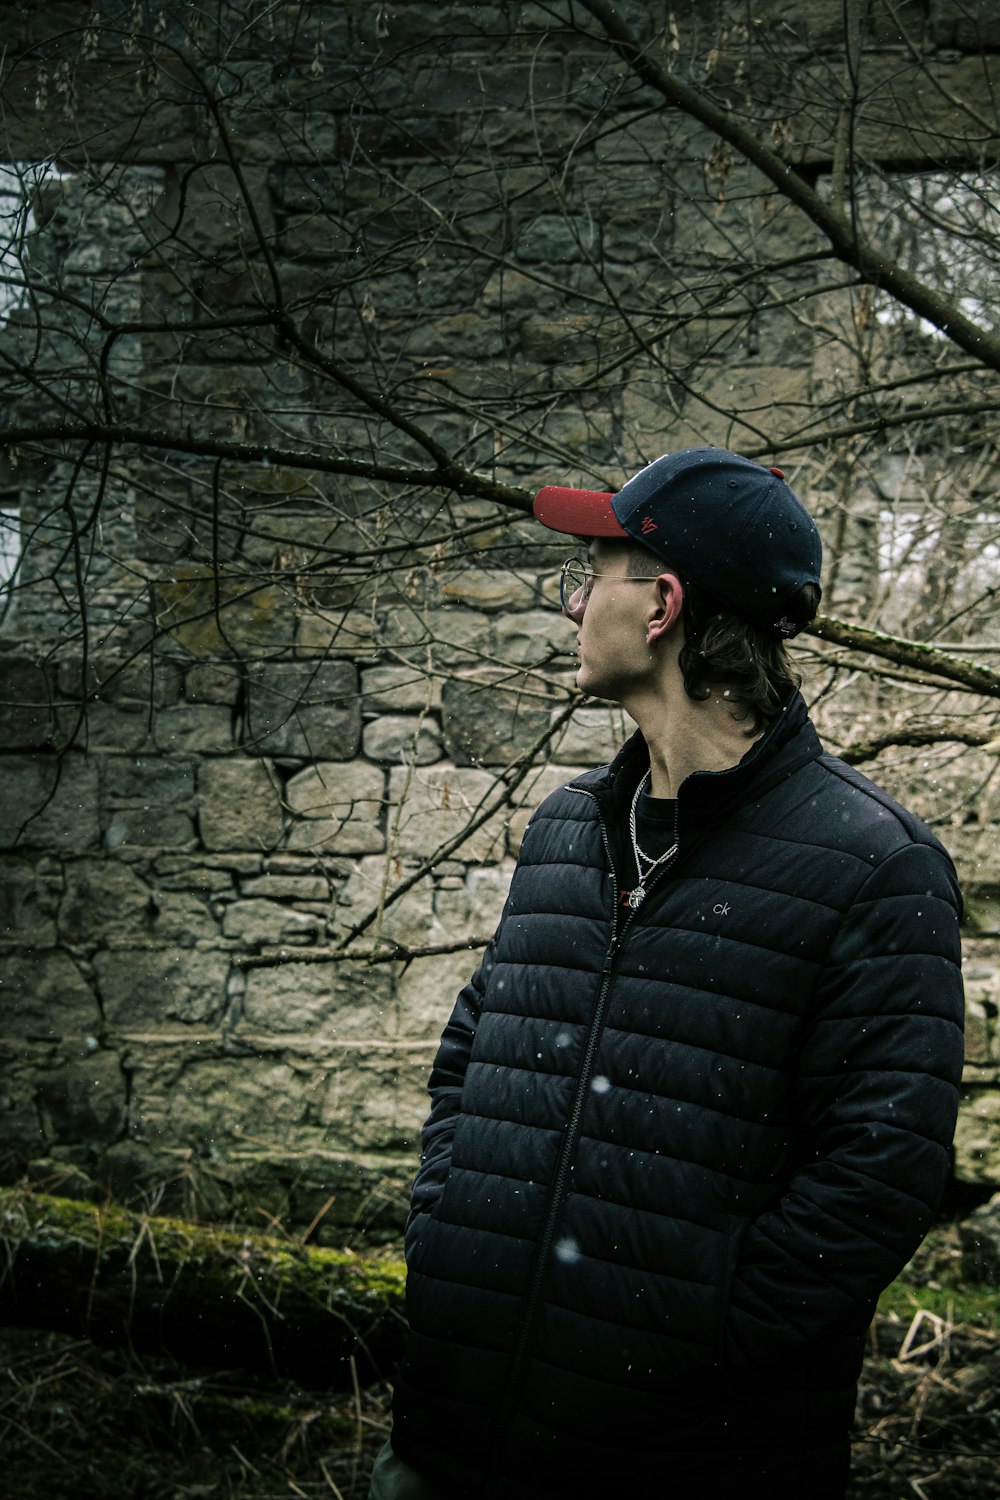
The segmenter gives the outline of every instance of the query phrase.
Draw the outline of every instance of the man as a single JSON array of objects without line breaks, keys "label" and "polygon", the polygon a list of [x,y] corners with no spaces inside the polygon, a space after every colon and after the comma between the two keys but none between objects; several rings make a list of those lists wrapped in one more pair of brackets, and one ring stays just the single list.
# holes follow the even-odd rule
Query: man
[{"label": "man", "polygon": [[535,514],[547,527],[589,540],[588,564],[564,569],[564,610],[578,630],[580,688],[624,706],[639,729],[613,762],[549,796],[529,825],[498,932],[447,1024],[430,1082],[432,1102],[406,1236],[411,1343],[396,1386],[393,1440],[375,1466],[373,1497],[715,1496],[837,1497],[846,1491],[850,1426],[864,1338],[880,1290],[896,1276],[927,1230],[946,1179],[961,1065],[958,893],[950,860],[926,827],[858,773],[823,752],[791,674],[783,643],[813,617],[819,601],[820,544],[815,526],[780,474],[720,449],[691,449],[657,459],[613,495],[548,488],[538,494]]}]

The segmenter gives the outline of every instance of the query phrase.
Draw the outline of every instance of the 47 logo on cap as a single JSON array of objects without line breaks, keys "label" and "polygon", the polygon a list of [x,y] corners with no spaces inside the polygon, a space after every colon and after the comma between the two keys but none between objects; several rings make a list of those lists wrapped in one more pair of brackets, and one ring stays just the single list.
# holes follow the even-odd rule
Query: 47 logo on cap
[{"label": "47 logo on cap", "polygon": [[641,527],[641,531],[645,536],[658,529],[657,523],[654,522],[651,517],[646,516],[642,518]]}]

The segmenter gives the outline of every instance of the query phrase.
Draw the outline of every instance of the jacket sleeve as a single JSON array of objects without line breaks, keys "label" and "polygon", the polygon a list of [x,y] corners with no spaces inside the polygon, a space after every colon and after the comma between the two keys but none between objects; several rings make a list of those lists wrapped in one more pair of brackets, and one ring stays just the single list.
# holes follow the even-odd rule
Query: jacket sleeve
[{"label": "jacket sleeve", "polygon": [[959,935],[960,900],[952,866],[940,847],[916,843],[897,851],[872,872],[841,921],[821,977],[799,1057],[793,1106],[800,1145],[798,1168],[782,1198],[748,1226],[739,1245],[722,1333],[724,1363],[736,1372],[801,1352],[818,1337],[865,1328],[880,1292],[898,1275],[929,1227],[947,1179],[962,1067],[962,995]]},{"label": "jacket sleeve", "polygon": [[421,1215],[432,1212],[442,1193],[450,1166],[452,1145],[460,1107],[461,1094],[487,982],[493,966],[496,938],[487,947],[481,962],[469,983],[461,990],[450,1018],[444,1030],[429,1080],[431,1110],[421,1133],[421,1162],[412,1190],[410,1211],[405,1230],[405,1244],[409,1248],[415,1223]]}]

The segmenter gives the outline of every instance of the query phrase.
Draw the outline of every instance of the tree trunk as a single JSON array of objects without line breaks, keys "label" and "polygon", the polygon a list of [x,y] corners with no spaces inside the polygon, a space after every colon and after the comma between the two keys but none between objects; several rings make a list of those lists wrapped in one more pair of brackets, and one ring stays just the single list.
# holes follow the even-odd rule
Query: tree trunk
[{"label": "tree trunk", "polygon": [[90,1204],[12,1189],[0,1189],[0,1323],[64,1331],[117,1347],[123,1346],[221,1367],[260,1370],[316,1384],[335,1387],[350,1382],[352,1356],[362,1379],[386,1374],[401,1350],[405,1329],[403,1310],[404,1267],[400,1262],[173,1219],[134,1214],[114,1206]]}]

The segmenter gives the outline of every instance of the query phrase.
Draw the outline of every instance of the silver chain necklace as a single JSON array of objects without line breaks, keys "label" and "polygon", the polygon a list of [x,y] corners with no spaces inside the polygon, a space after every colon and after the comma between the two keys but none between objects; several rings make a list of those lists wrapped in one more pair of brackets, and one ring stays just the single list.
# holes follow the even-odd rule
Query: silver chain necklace
[{"label": "silver chain necklace", "polygon": [[633,796],[630,810],[629,823],[630,834],[639,882],[627,895],[627,904],[632,910],[637,909],[645,898],[647,883],[657,869],[676,853],[677,846],[676,842],[658,857],[653,858],[640,848],[637,838],[636,823],[636,810],[640,795],[651,774],[649,769],[639,781]]}]

